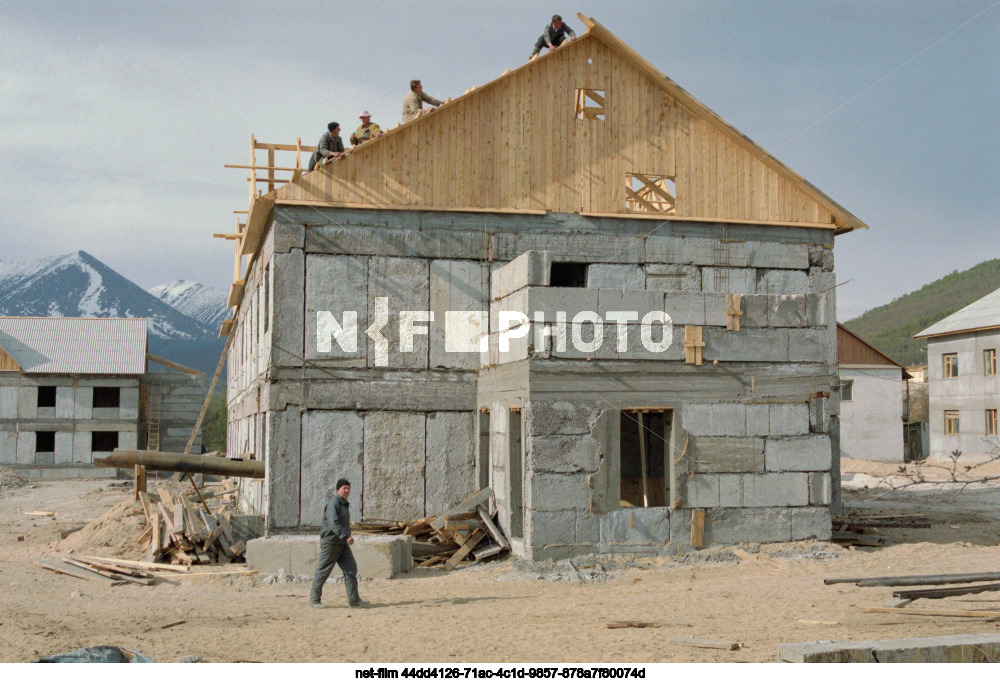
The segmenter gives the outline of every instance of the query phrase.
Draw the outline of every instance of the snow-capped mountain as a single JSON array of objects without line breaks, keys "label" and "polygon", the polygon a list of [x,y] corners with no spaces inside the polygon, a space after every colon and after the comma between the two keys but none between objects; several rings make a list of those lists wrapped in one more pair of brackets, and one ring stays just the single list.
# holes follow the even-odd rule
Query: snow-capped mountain
[{"label": "snow-capped mountain", "polygon": [[9,266],[0,262],[0,315],[56,317],[148,317],[150,335],[166,339],[192,340],[215,336],[217,331],[183,314],[160,300],[84,251]]},{"label": "snow-capped mountain", "polygon": [[185,280],[174,280],[149,289],[149,293],[168,305],[212,329],[218,330],[223,320],[231,316],[227,306],[228,292],[208,287],[196,282]]}]

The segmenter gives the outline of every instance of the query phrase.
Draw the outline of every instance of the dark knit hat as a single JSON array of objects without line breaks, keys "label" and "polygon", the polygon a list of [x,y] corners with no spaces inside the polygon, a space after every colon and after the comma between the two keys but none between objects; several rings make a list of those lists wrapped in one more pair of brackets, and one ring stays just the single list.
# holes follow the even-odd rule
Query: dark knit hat
[{"label": "dark knit hat", "polygon": [[342,486],[351,486],[350,482],[346,478],[341,478],[337,480],[335,490],[339,490]]}]

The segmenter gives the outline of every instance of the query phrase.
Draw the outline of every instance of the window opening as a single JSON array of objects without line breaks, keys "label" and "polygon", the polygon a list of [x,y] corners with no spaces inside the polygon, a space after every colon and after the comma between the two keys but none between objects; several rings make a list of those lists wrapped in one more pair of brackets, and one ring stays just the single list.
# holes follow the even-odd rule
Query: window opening
[{"label": "window opening", "polygon": [[56,407],[56,386],[39,386],[38,390],[37,407],[42,408]]},{"label": "window opening", "polygon": [[854,380],[845,380],[841,383],[840,394],[841,401],[848,402],[853,401],[854,387]]},{"label": "window opening", "polygon": [[38,431],[36,434],[35,453],[50,453],[55,451],[55,431]]},{"label": "window opening", "polygon": [[576,88],[575,118],[581,120],[605,120],[606,110],[606,95],[605,90],[601,90],[586,88]]},{"label": "window opening", "polygon": [[92,443],[91,450],[94,452],[110,452],[117,448],[119,443],[119,433],[116,431],[94,431],[92,434]]},{"label": "window opening", "polygon": [[93,392],[93,408],[118,408],[120,405],[120,387],[94,387]]},{"label": "window opening", "polygon": [[943,354],[944,370],[944,378],[956,378],[958,375],[958,359],[957,354],[953,353],[951,354]]},{"label": "window opening", "polygon": [[626,211],[636,213],[675,214],[676,198],[676,184],[674,178],[666,175],[630,172],[626,174]]},{"label": "window opening", "polygon": [[[620,500],[622,506],[648,507],[664,507],[669,497],[666,460],[671,423],[671,419],[665,410],[624,411],[620,420]],[[643,467],[643,460],[645,460],[645,477]]]},{"label": "window opening", "polygon": [[984,372],[986,376],[995,376],[997,373],[996,349],[986,349],[984,352]]},{"label": "window opening", "polygon": [[986,412],[986,436],[998,436],[998,409],[988,409]]},{"label": "window opening", "polygon": [[582,288],[586,287],[587,273],[588,264],[584,263],[565,263],[553,262],[551,266],[550,277],[550,286],[555,287],[565,287]]},{"label": "window opening", "polygon": [[959,411],[949,411],[944,412],[945,420],[945,435],[955,435],[960,433],[959,415]]}]

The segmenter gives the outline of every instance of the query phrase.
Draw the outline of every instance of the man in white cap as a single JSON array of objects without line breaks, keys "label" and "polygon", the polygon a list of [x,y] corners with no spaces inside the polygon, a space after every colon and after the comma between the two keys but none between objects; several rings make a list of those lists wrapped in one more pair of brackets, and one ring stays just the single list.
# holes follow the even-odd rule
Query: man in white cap
[{"label": "man in white cap", "polygon": [[366,141],[379,137],[383,134],[378,124],[371,122],[371,114],[366,110],[361,110],[359,117],[362,123],[356,131],[349,138],[351,143],[356,146],[361,144]]}]

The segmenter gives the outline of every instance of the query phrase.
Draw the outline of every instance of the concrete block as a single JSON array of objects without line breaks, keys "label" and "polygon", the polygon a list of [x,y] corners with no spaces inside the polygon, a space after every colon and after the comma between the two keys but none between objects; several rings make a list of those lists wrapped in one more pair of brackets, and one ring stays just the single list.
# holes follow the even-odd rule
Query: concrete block
[{"label": "concrete block", "polygon": [[18,406],[17,417],[22,420],[27,419],[37,419],[37,404],[38,390],[36,386],[20,386],[17,388],[18,394]]},{"label": "concrete block", "polygon": [[658,263],[740,267],[745,267],[749,263],[746,243],[729,242],[721,249],[718,239],[665,236],[652,234],[645,239],[645,260],[649,263]]},{"label": "concrete block", "polygon": [[703,350],[704,361],[755,362],[786,362],[789,356],[789,330],[765,328],[761,329],[747,328],[737,332],[715,327],[706,327],[703,332],[703,339],[705,343]]},{"label": "concrete block", "polygon": [[529,433],[534,436],[545,435],[555,435],[590,434],[592,422],[595,417],[595,407],[585,403],[561,401],[531,401],[522,409],[525,421],[525,433]]},{"label": "concrete block", "polygon": [[[55,434],[55,446],[53,464],[70,464],[73,460],[73,431],[57,431]],[[119,447],[124,448],[125,446],[119,441]]]},{"label": "concrete block", "polygon": [[648,313],[654,311],[660,312],[665,310],[663,292],[640,290],[598,289],[598,305],[596,312],[603,318],[607,318],[608,311],[628,311],[637,313],[639,321]]},{"label": "concrete block", "polygon": [[525,541],[534,546],[574,544],[576,540],[576,511],[550,511],[532,510],[526,514],[525,523]]},{"label": "concrete block", "polygon": [[120,418],[120,407],[95,407],[92,411],[92,419],[96,421],[118,421]]},{"label": "concrete block", "polygon": [[712,404],[692,403],[680,407],[681,426],[692,436],[746,436],[746,406],[742,404],[724,403]]},{"label": "concrete block", "polygon": [[[430,366],[473,370],[479,367],[479,352],[457,352],[455,345],[458,334],[466,325],[454,325],[451,331],[452,339],[448,338],[449,314],[459,317],[452,322],[462,321],[479,328],[479,335],[488,333],[488,323],[476,325],[476,321],[486,321],[488,309],[488,289],[490,278],[488,263],[467,261],[434,260],[429,265],[430,308],[435,318],[430,324]],[[475,344],[477,335],[473,329],[469,329],[471,342]]]},{"label": "concrete block", "polygon": [[587,474],[555,474],[527,471],[525,477],[525,507],[531,510],[554,511],[588,509],[590,500],[590,491]]},{"label": "concrete block", "polygon": [[646,279],[642,266],[629,264],[616,264],[594,263],[587,267],[587,287],[598,289],[615,289],[621,291],[634,291],[646,289],[645,283]]},{"label": "concrete block", "polygon": [[717,474],[719,485],[720,502],[718,506],[725,507],[744,507],[744,486],[745,476],[741,474],[731,473]]},{"label": "concrete block", "polygon": [[645,268],[645,289],[650,290],[685,292],[695,292],[701,290],[701,270],[696,266],[684,265],[649,264]]},{"label": "concrete block", "polygon": [[[120,391],[120,403],[119,418],[123,420],[137,420],[139,412],[139,388],[122,388]],[[58,392],[57,394],[57,409],[58,407]]]},{"label": "concrete block", "polygon": [[711,437],[699,436],[689,439],[687,456],[690,470],[697,473],[764,472],[764,439],[752,437]]},{"label": "concrete block", "polygon": [[[429,334],[417,334],[413,335],[413,351],[402,352],[400,344],[400,311],[427,311],[429,307],[429,266],[426,260],[407,258],[387,258],[373,257],[369,259],[368,280],[368,319],[374,322],[378,297],[388,297],[388,322],[381,333],[388,339],[388,367],[417,369],[427,367],[429,360]],[[374,343],[368,343],[368,366],[377,366],[378,352]],[[418,327],[427,328],[427,323],[421,323]]]},{"label": "concrete block", "polygon": [[750,293],[757,293],[773,295],[802,294],[810,293],[808,273],[800,270],[762,270],[757,274],[756,291]]},{"label": "concrete block", "polygon": [[[706,544],[733,544],[751,542],[782,542],[791,540],[791,518],[792,510],[781,507],[764,509],[728,508],[709,509],[706,514],[705,539]],[[690,535],[690,514],[686,514],[686,534],[676,533],[678,529],[672,528],[674,538],[687,545]],[[674,517],[681,516],[675,512]]]},{"label": "concrete block", "polygon": [[493,270],[490,274],[490,296],[491,300],[497,300],[528,286],[549,286],[551,271],[551,257],[548,251],[527,251],[504,265]]},{"label": "concrete block", "polygon": [[797,473],[788,473],[745,474],[743,481],[743,504],[747,507],[779,507],[806,506],[809,501],[809,495],[808,474],[795,472]]},{"label": "concrete block", "polygon": [[575,520],[575,533],[576,543],[595,545],[600,542],[600,532],[602,515],[598,514],[593,514],[588,510],[577,510]]},{"label": "concrete block", "polygon": [[73,433],[73,447],[72,458],[74,463],[84,463],[91,464],[93,458],[91,450],[91,434],[86,431],[82,431],[78,430]]},{"label": "concrete block", "polygon": [[54,465],[54,452],[36,452],[34,456],[34,464],[40,466],[50,466]]},{"label": "concrete block", "polygon": [[301,459],[301,415],[298,407],[290,407],[284,410],[268,412],[267,445],[267,456],[265,462],[265,473],[268,489],[268,501],[266,516],[269,529],[297,527],[300,523]]},{"label": "concrete block", "polygon": [[16,455],[16,464],[35,464],[35,450],[36,440],[34,432],[25,431],[21,431],[17,434]]},{"label": "concrete block", "polygon": [[571,321],[576,314],[581,311],[594,312],[598,311],[598,290],[582,288],[545,288],[533,287],[528,289],[528,317],[534,321],[536,313],[542,313],[546,321],[555,321],[557,311],[565,312],[567,321]]},{"label": "concrete block", "polygon": [[749,268],[703,267],[702,272],[702,290],[706,292],[715,292],[741,294],[752,294],[757,293],[757,270]]},{"label": "concrete block", "polygon": [[599,442],[590,435],[574,435],[554,436],[534,435],[529,432],[526,436],[527,467],[532,471],[550,473],[563,473],[596,472],[599,464],[600,454]]},{"label": "concrete block", "polygon": [[808,322],[806,300],[807,296],[803,294],[768,296],[768,326],[775,327],[800,327],[807,326]]},{"label": "concrete block", "polygon": [[810,266],[810,247],[804,244],[791,244],[776,242],[747,242],[746,246],[748,253],[748,266],[756,268],[775,268],[805,270]]},{"label": "concrete block", "polygon": [[781,404],[775,403],[769,405],[769,435],[773,436],[792,435],[803,435],[808,434],[810,430],[809,407],[808,403],[797,403]]},{"label": "concrete block", "polygon": [[426,417],[423,413],[383,412],[368,413],[364,419],[364,470],[365,492],[363,503],[364,519],[415,519],[425,515],[425,482],[424,478]]},{"label": "concrete block", "polygon": [[[138,445],[138,433],[135,431],[123,431],[119,433],[119,448],[124,449],[137,449]],[[192,448],[199,447],[199,440],[197,437]]]},{"label": "concrete block", "polygon": [[[61,419],[72,419],[74,414],[74,399],[73,395],[75,390],[73,386],[58,386],[56,389],[56,418]],[[138,402],[138,394],[135,401]],[[0,407],[0,413],[2,413],[2,407]],[[4,417],[0,414],[0,420]],[[0,388],[0,392],[2,392],[3,388]],[[137,415],[132,418],[137,419]],[[0,397],[1,402],[3,397]]]},{"label": "concrete block", "polygon": [[635,235],[586,232],[536,231],[497,231],[492,236],[492,255],[495,260],[512,260],[529,250],[548,251],[553,261],[571,262],[622,263],[641,263],[644,259],[644,240]]},{"label": "concrete block", "polygon": [[832,521],[829,507],[824,506],[818,507],[798,507],[791,509],[792,529],[792,540],[800,540],[810,538],[815,538],[822,541],[830,541],[832,534]]},{"label": "concrete block", "polygon": [[427,415],[426,428],[426,515],[441,515],[476,490],[474,450],[475,440],[475,412],[436,412]]},{"label": "concrete block", "polygon": [[792,362],[826,362],[830,365],[831,352],[833,357],[833,364],[836,364],[836,343],[835,336],[831,335],[826,329],[790,329],[786,330],[789,336],[788,347],[788,359]]},{"label": "concrete block", "polygon": [[0,429],[0,464],[8,465],[17,463],[17,431],[6,429]]},{"label": "concrete block", "polygon": [[[257,538],[248,540],[246,554],[248,568],[263,573],[275,573],[282,568],[289,576],[314,574],[318,564],[320,544],[318,535],[301,535],[283,536],[279,535],[265,538]],[[357,564],[359,577],[370,579],[389,579],[408,571],[412,563],[412,538],[404,535],[389,536],[379,535],[356,535],[351,550]],[[335,567],[331,577],[342,575],[339,567]]]},{"label": "concrete block", "polygon": [[811,327],[826,327],[835,323],[836,316],[835,306],[831,302],[834,296],[829,296],[828,292],[823,294],[807,294],[806,298],[807,314],[807,324]]},{"label": "concrete block", "polygon": [[690,477],[687,484],[687,506],[693,508],[720,507],[719,476],[712,474],[697,474]]},{"label": "concrete block", "polygon": [[[370,323],[368,316],[368,258],[360,256],[311,255],[305,258],[305,346],[307,359],[345,359],[343,366],[365,367],[368,337],[365,332]],[[356,315],[357,334],[344,334],[343,341],[346,345],[349,340],[357,346],[355,350],[344,350],[334,337],[336,327],[331,322],[330,318],[343,328],[346,324],[345,315],[347,310]]]},{"label": "concrete block", "polygon": [[832,463],[832,450],[829,436],[821,434],[814,434],[800,437],[772,437],[767,439],[765,446],[765,471],[829,471]]},{"label": "concrete block", "polygon": [[765,294],[749,294],[743,296],[742,301],[743,316],[741,320],[741,327],[765,327],[770,326],[769,317],[769,301],[771,297]]},{"label": "concrete block", "polygon": [[357,412],[309,410],[302,415],[302,447],[300,505],[300,526],[321,527],[323,512],[326,504],[335,494],[336,481],[340,478],[345,478],[351,482],[351,495],[349,499],[353,510],[358,517],[363,515],[362,502],[365,498],[365,491],[362,467],[364,426],[363,418]]},{"label": "concrete block", "polygon": [[[272,364],[279,366],[302,366],[301,357],[310,357],[303,354],[303,341],[315,353],[315,326],[313,326],[311,340],[305,340],[305,309],[306,289],[310,286],[306,273],[305,258],[302,251],[296,249],[286,253],[276,253],[273,258],[272,277],[273,287],[272,296],[274,303],[271,314]],[[360,303],[355,301],[346,309],[352,309]],[[310,315],[315,325],[315,308]],[[359,326],[364,311],[359,309]],[[335,307],[320,309],[336,311]],[[335,296],[334,303],[340,298]],[[279,348],[287,349],[287,353]],[[335,286],[327,283],[328,287]],[[320,286],[319,291],[325,290]]]},{"label": "concrete block", "polygon": [[766,436],[771,433],[770,420],[771,408],[770,404],[746,404],[746,436]]},{"label": "concrete block", "polygon": [[[820,294],[827,293],[835,290],[837,284],[835,272],[826,272],[816,267],[811,267],[807,275],[808,281],[808,290],[800,293]],[[799,293],[797,292],[786,292],[789,293]]]},{"label": "concrete block", "polygon": [[14,386],[0,386],[0,420],[15,419],[18,417],[18,387]]},{"label": "concrete block", "polygon": [[705,293],[703,295],[705,302],[705,324],[708,326],[725,327],[727,324],[727,309],[726,294],[722,293]]},{"label": "concrete block", "polygon": [[831,476],[829,473],[821,472],[809,473],[809,501],[810,505],[822,506],[829,505],[832,499]]},{"label": "concrete block", "polygon": [[365,224],[360,223],[379,219],[373,215],[351,220],[345,225],[310,225],[305,236],[305,248],[308,253],[321,253],[426,258],[432,259],[443,258],[485,260],[489,254],[489,235],[482,230],[436,229],[426,229],[420,224],[410,223],[405,227],[399,228],[401,213],[393,210],[392,226]]},{"label": "concrete block", "polygon": [[664,294],[663,310],[668,314],[675,325],[692,325],[701,326],[706,324],[706,297],[700,293],[673,291],[669,291]]},{"label": "concrete block", "polygon": [[810,431],[814,433],[829,433],[830,427],[830,399],[821,397],[811,397],[809,403],[810,427]]},{"label": "concrete block", "polygon": [[305,227],[300,224],[285,224],[276,221],[272,224],[272,228],[268,236],[272,253],[286,253],[294,249],[303,249],[305,242]]},{"label": "concrete block", "polygon": [[[671,512],[665,507],[654,507],[652,508],[627,508],[611,511],[597,517],[599,521],[600,545],[664,545],[671,540]],[[578,543],[584,539],[578,537]],[[678,512],[679,516],[684,512]]]},{"label": "concrete block", "polygon": [[963,634],[918,638],[887,640],[799,642],[779,644],[777,659],[779,662],[808,663],[991,663],[1000,659],[1000,635],[992,633],[982,634]]}]

